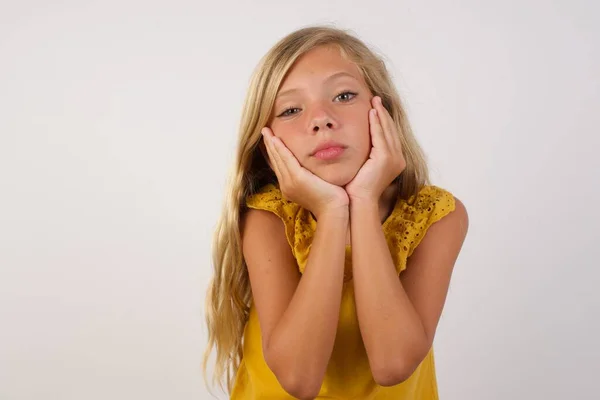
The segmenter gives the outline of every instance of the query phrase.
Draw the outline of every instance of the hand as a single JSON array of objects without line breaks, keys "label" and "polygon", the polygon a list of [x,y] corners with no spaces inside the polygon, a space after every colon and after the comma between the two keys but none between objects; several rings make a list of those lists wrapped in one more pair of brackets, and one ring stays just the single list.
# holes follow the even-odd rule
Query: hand
[{"label": "hand", "polygon": [[381,195],[394,179],[402,173],[406,167],[406,161],[402,152],[402,148],[398,132],[390,115],[382,104],[380,97],[376,96],[371,100],[374,108],[369,110],[369,123],[372,147],[369,157],[353,179],[345,187],[350,199],[364,200],[378,203]]},{"label": "hand", "polygon": [[261,130],[272,168],[277,177],[281,191],[284,197],[300,205],[314,214],[317,219],[324,213],[334,212],[348,213],[349,198],[344,188],[329,183],[318,177],[300,165],[297,159],[279,138],[275,137],[271,130],[266,127]]}]

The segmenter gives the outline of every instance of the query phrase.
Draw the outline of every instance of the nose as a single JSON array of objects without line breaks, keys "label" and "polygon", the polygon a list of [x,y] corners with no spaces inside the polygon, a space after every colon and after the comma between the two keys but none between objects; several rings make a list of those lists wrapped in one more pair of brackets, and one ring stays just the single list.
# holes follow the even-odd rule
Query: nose
[{"label": "nose", "polygon": [[316,133],[324,129],[333,129],[337,127],[337,123],[332,114],[326,107],[320,107],[315,109],[310,122],[310,128],[312,133]]},{"label": "nose", "polygon": [[329,121],[323,122],[319,122],[321,121],[314,123],[314,125],[312,129],[313,132],[316,133],[324,127],[331,129],[333,128],[333,123]]}]

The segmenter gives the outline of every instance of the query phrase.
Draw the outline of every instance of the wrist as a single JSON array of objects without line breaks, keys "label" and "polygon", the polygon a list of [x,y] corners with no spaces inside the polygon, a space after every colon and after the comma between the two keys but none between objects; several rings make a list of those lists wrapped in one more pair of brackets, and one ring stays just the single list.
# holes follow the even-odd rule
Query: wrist
[{"label": "wrist", "polygon": [[315,212],[315,216],[317,220],[321,221],[325,219],[340,220],[348,220],[350,212],[348,205],[341,205],[339,206],[331,207]]},{"label": "wrist", "polygon": [[379,204],[379,198],[368,197],[364,196],[365,197],[350,197],[350,208],[351,212],[355,210],[378,210]]},{"label": "wrist", "polygon": [[373,200],[369,199],[359,198],[361,199],[354,199],[350,204],[350,213],[352,221],[357,221],[374,220],[379,221],[380,217],[379,212],[379,206],[378,201]]},{"label": "wrist", "polygon": [[357,204],[368,204],[373,203],[378,204],[382,191],[378,190],[370,190],[368,191],[362,191],[361,193],[348,191],[348,196],[351,206],[352,203]]}]

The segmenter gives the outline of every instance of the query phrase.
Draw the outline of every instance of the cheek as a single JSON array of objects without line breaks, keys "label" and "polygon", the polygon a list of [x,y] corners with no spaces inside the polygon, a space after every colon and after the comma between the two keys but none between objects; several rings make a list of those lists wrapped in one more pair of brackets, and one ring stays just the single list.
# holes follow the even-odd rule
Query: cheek
[{"label": "cheek", "polygon": [[367,104],[357,104],[356,106],[345,109],[343,114],[339,116],[343,120],[344,125],[349,126],[368,132],[369,120],[368,115],[370,108]]},{"label": "cheek", "polygon": [[364,110],[364,114],[362,111],[359,116],[354,116],[352,122],[353,129],[352,130],[353,135],[352,140],[356,145],[357,149],[361,152],[368,152],[370,149],[370,127],[368,117],[368,110]]},{"label": "cheek", "polygon": [[272,128],[274,135],[282,140],[282,141],[295,157],[300,160],[299,155],[303,154],[303,147],[302,149],[303,142],[297,132],[289,126],[282,127],[272,126]]}]

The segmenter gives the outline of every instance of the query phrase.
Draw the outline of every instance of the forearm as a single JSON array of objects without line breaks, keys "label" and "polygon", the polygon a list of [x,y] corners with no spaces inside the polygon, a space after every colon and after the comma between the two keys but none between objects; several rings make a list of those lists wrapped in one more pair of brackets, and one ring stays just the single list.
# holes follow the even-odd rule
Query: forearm
[{"label": "forearm", "polygon": [[402,286],[391,257],[381,225],[377,204],[369,202],[350,203],[351,220],[352,258],[356,308],[361,333],[373,373],[381,375],[396,374],[409,370],[419,362],[427,342],[424,328],[417,313]]},{"label": "forearm", "polygon": [[320,388],[332,351],[337,329],[342,290],[345,255],[345,242],[349,221],[348,208],[342,211],[319,216],[319,220],[304,273],[286,310],[272,333],[268,346],[268,352],[276,355],[275,368],[289,380],[303,387],[310,386]]}]

